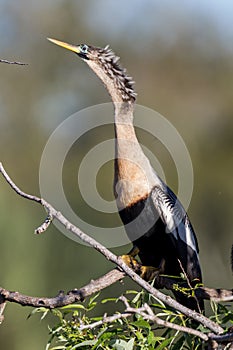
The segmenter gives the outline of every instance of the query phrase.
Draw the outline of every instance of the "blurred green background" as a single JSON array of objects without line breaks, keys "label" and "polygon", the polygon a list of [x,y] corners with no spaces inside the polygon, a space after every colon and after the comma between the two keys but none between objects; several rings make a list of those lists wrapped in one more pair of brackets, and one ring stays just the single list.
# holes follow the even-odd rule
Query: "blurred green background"
[{"label": "blurred green background", "polygon": [[[122,63],[135,80],[139,103],[158,111],[172,123],[183,137],[191,156],[194,172],[194,191],[189,213],[198,237],[205,284],[214,287],[232,288],[232,275],[229,262],[232,241],[233,165],[233,97],[233,52],[232,48],[233,28],[231,17],[233,6],[231,1],[175,1],[131,0],[127,1],[99,0],[74,1],[70,0],[30,2],[22,0],[15,2],[0,0],[0,26],[1,32],[0,59],[27,61],[28,66],[19,66],[0,64],[0,137],[1,161],[18,186],[27,192],[39,195],[39,168],[41,156],[47,140],[55,128],[70,115],[86,107],[109,101],[109,97],[101,84],[88,67],[73,55],[53,45],[46,40],[48,36],[74,43],[88,43],[98,46],[110,45],[121,58]],[[67,238],[53,226],[42,236],[34,236],[33,231],[44,219],[45,215],[42,208],[17,196],[0,178],[1,286],[27,294],[41,296],[53,296],[61,289],[66,291],[81,286],[109,270],[112,266],[98,253]],[[48,319],[41,322],[37,316],[27,320],[30,309],[7,303],[4,321],[0,328],[0,348],[15,350],[29,349],[40,350],[44,348],[48,337]],[[77,175],[78,163],[90,148],[98,142],[113,136],[112,128],[99,128],[96,132],[83,136],[71,149],[64,165],[64,188],[72,208],[90,223],[108,227],[112,221],[117,222],[119,218],[93,212],[83,202],[77,187]],[[177,175],[169,156],[151,136],[140,132],[140,141],[158,155],[169,185],[176,190]],[[112,183],[113,171],[111,162],[102,168],[98,177],[98,189],[106,200],[112,200]],[[118,294],[128,286],[126,281],[124,286],[112,287],[105,295]],[[119,255],[130,248],[125,246],[113,249]]]}]

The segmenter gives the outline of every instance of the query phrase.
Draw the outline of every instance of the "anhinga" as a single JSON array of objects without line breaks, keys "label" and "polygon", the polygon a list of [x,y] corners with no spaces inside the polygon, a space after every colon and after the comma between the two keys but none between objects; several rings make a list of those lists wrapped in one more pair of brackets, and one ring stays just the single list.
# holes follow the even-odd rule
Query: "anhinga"
[{"label": "anhinga", "polygon": [[[202,281],[198,252],[198,243],[191,223],[182,205],[169,187],[159,177],[144,154],[136,136],[133,124],[133,114],[136,95],[133,86],[132,78],[127,75],[125,70],[118,63],[119,58],[108,47],[100,48],[84,44],[78,45],[73,45],[53,39],[48,39],[52,42],[74,52],[85,61],[100,79],[108,90],[114,105],[115,117],[114,121],[115,131],[115,164],[114,191],[120,216],[125,227],[127,234],[134,245],[130,255],[124,257],[125,261],[134,266],[138,265],[133,257],[138,254],[143,265],[139,270],[144,278],[149,279],[154,276],[154,272],[158,266],[164,275],[179,276],[183,272],[187,279],[190,286]],[[188,307],[198,311],[203,310],[203,301],[186,295],[182,292],[174,292],[177,300]]]}]

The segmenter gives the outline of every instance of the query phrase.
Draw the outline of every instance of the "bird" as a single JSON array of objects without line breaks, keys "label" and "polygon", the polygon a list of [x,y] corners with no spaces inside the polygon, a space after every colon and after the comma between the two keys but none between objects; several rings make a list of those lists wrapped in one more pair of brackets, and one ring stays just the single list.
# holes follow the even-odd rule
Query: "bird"
[{"label": "bird", "polygon": [[[123,256],[125,262],[136,270],[145,280],[150,280],[158,273],[168,276],[184,276],[190,287],[202,283],[202,275],[199,257],[199,251],[197,239],[191,222],[183,206],[174,193],[160,177],[153,168],[149,160],[144,153],[137,137],[133,122],[135,103],[137,94],[134,89],[134,82],[119,62],[119,58],[108,46],[101,48],[86,44],[73,45],[56,39],[47,38],[53,43],[77,54],[91,69],[100,79],[106,88],[111,98],[114,108],[115,151],[114,170],[114,192],[119,214],[129,238],[133,244],[132,250],[127,254]],[[204,310],[203,300],[186,294],[181,290],[173,291],[177,301],[193,310],[200,312]],[[141,263],[136,260],[136,256],[140,258]]]}]

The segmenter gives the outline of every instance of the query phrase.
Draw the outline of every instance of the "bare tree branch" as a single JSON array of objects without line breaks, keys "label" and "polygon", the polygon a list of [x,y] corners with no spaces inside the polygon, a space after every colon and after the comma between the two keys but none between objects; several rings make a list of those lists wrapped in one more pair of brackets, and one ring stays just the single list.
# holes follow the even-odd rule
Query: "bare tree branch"
[{"label": "bare tree branch", "polygon": [[4,318],[4,311],[6,306],[6,302],[4,297],[0,294],[0,324],[3,322]]},{"label": "bare tree branch", "polygon": [[52,215],[49,213],[44,221],[39,227],[35,229],[34,233],[36,234],[40,234],[46,231],[49,226],[51,223],[53,219]]},{"label": "bare tree branch", "polygon": [[201,332],[191,328],[183,326],[177,325],[179,324],[172,323],[162,319],[154,314],[154,313],[147,303],[145,303],[142,307],[138,308],[132,308],[129,304],[127,300],[124,296],[120,297],[120,298],[123,302],[125,304],[126,308],[125,312],[128,313],[138,314],[142,316],[145,319],[153,322],[160,326],[161,326],[172,329],[191,334],[197,336],[202,339],[206,341],[208,340],[208,336],[205,334]]},{"label": "bare tree branch", "polygon": [[42,205],[46,210],[50,216],[56,218],[65,228],[71,232],[77,237],[87,244],[91,246],[103,255],[110,261],[117,265],[119,267],[133,280],[139,285],[151,294],[169,306],[174,308],[185,315],[202,324],[207,328],[208,328],[216,334],[220,334],[224,332],[224,329],[214,322],[210,320],[205,316],[187,308],[179,303],[171,297],[164,294],[145,281],[123,262],[122,258],[118,257],[105,247],[101,244],[83,232],[77,227],[71,223],[58,211],[47,202],[43,199],[26,193],[20,190],[12,180],[7,173],[4,168],[0,162],[0,171],[7,182],[14,190],[16,193],[25,198],[36,202]]},{"label": "bare tree branch", "polygon": [[124,273],[116,269],[114,269],[103,276],[96,280],[92,280],[90,283],[79,289],[75,289],[65,294],[65,291],[60,291],[57,296],[49,298],[47,297],[33,297],[22,294],[18,292],[13,291],[9,291],[5,289],[0,287],[0,298],[3,298],[4,303],[5,301],[17,303],[23,306],[43,307],[51,309],[71,304],[77,302],[81,301],[85,298],[111,285],[117,281],[121,280],[125,275]]},{"label": "bare tree branch", "polygon": [[82,331],[86,329],[93,329],[97,327],[101,326],[107,323],[111,323],[117,320],[127,318],[131,316],[132,316],[132,314],[131,312],[127,313],[128,312],[124,312],[122,313],[118,313],[111,316],[107,316],[106,313],[103,317],[102,320],[94,322],[90,324],[85,325],[80,325],[79,328]]},{"label": "bare tree branch", "polygon": [[[123,279],[127,275],[121,271],[116,268],[110,271],[104,275],[97,279],[92,281],[79,289],[72,290],[65,294],[64,292],[59,292],[57,296],[49,298],[47,297],[35,297],[27,296],[18,292],[12,292],[0,287],[0,297],[3,297],[5,301],[18,303],[24,306],[43,307],[52,309],[53,308],[60,307],[80,301],[93,294],[98,292]],[[204,287],[200,287],[195,290],[195,294],[204,299],[214,299],[217,293],[217,290]],[[160,276],[158,276],[159,284],[165,288],[169,290],[173,289],[174,280]],[[221,289],[221,295],[224,294],[225,295],[230,294],[232,297],[232,291],[224,290]],[[223,296],[221,300],[226,300]]]},{"label": "bare tree branch", "polygon": [[155,315],[149,305],[145,303],[142,307],[138,308],[131,308],[127,300],[123,295],[118,300],[122,300],[125,305],[126,309],[123,313],[118,313],[111,316],[104,315],[102,320],[86,325],[80,325],[79,329],[82,330],[88,329],[92,329],[98,327],[107,323],[111,323],[117,320],[127,318],[133,315],[133,314],[137,314],[143,317],[143,319],[150,321],[157,324],[157,325],[187,333],[194,335],[198,337],[203,340],[208,341],[208,336],[201,332],[194,329],[169,322],[160,318]]},{"label": "bare tree branch", "polygon": [[17,61],[11,61],[3,59],[0,59],[0,63],[12,64],[17,65],[28,65],[28,63],[25,63]]}]

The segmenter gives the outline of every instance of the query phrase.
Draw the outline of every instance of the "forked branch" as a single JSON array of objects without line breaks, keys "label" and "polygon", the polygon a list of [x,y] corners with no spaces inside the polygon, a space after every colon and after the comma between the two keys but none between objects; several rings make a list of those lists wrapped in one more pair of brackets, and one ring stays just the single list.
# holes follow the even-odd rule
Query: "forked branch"
[{"label": "forked branch", "polygon": [[[16,185],[7,173],[0,162],[0,172],[8,183],[17,194],[29,200],[31,200],[42,205],[48,213],[48,215],[45,221],[36,231],[36,233],[41,233],[47,229],[53,218],[58,220],[68,230],[87,244],[91,246],[103,255],[110,261],[117,265],[123,272],[116,270],[110,271],[108,274],[80,289],[74,290],[66,294],[64,292],[60,292],[55,298],[36,298],[25,296],[17,292],[10,292],[4,289],[0,289],[0,295],[2,299],[2,302],[9,301],[16,302],[22,305],[38,306],[42,306],[50,308],[62,306],[82,300],[85,297],[123,278],[126,273],[129,277],[148,292],[169,306],[174,308],[185,315],[202,324],[211,331],[218,335],[224,332],[223,328],[203,315],[189,309],[170,297],[164,294],[145,281],[123,262],[121,258],[117,256],[98,242],[83,232],[77,227],[70,222],[58,211],[50,204],[42,198],[25,193]],[[159,275],[160,283],[166,282],[162,280]],[[232,296],[232,292],[228,291],[230,296]],[[209,294],[205,292],[207,296]]]}]

